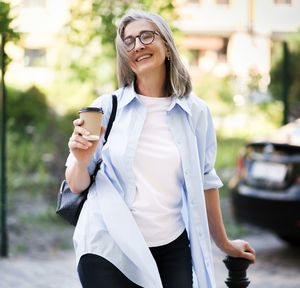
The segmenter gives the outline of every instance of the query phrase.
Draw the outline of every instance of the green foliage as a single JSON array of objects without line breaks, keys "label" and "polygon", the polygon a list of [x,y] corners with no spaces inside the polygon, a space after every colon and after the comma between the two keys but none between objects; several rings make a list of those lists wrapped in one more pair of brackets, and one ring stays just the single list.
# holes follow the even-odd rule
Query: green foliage
[{"label": "green foliage", "polygon": [[233,105],[232,94],[233,96],[232,81],[231,77],[219,77],[219,78],[214,75],[210,74],[204,74],[199,80],[195,86],[195,90],[197,94],[198,94],[204,99],[207,101],[218,101],[226,103],[230,105]]},{"label": "green foliage", "polygon": [[[289,99],[290,107],[295,108],[295,106],[300,106],[300,38],[299,40],[300,33],[298,33],[298,38],[293,38],[287,41],[289,49],[288,64],[288,70],[286,76],[288,80],[289,90]],[[274,46],[274,60],[272,64],[271,75],[271,82],[269,87],[272,94],[275,99],[282,101],[283,89],[283,52],[282,45],[281,43]],[[300,115],[297,116],[300,117]]]},{"label": "green foliage", "polygon": [[55,252],[72,248],[72,236],[74,229],[72,226],[66,224],[55,212],[54,205],[50,206],[45,203],[42,198],[37,196],[33,197],[28,197],[28,195],[24,195],[19,199],[15,199],[18,203],[18,207],[13,216],[16,217],[16,213],[18,213],[18,218],[10,224],[10,255],[14,256],[26,253],[32,255],[47,255],[55,253]]},{"label": "green foliage", "polygon": [[194,90],[197,95],[208,103],[214,115],[223,116],[227,115],[232,112],[234,108],[233,97],[233,92],[232,81],[231,77],[218,78],[213,75],[207,74],[202,76],[194,87]]},{"label": "green foliage", "polygon": [[[257,104],[252,102],[248,99],[241,105],[236,105],[234,102],[234,92],[235,78],[230,76],[219,78],[209,74],[206,74],[201,76],[201,77],[194,86],[194,90],[197,96],[206,101],[213,115],[215,122],[215,127],[219,136],[224,138],[228,137],[233,138],[238,138],[249,139],[270,134],[275,128],[279,127],[282,120],[282,105],[280,101],[264,102]],[[255,89],[255,85],[253,84],[253,89]]]},{"label": "green foliage", "polygon": [[8,175],[8,191],[17,190],[21,188],[30,190],[34,187],[45,187],[40,184],[46,185],[51,177],[47,172],[46,167],[43,162],[43,156],[51,147],[51,142],[44,141],[49,130],[51,109],[50,111],[46,101],[46,96],[36,88],[32,87],[26,91],[20,91],[12,88],[8,88],[7,106],[8,116],[8,128],[7,143],[8,159],[7,163]]},{"label": "green foliage", "polygon": [[36,88],[32,87],[26,91],[21,91],[10,88],[8,90],[8,113],[7,158],[8,192],[13,194],[18,191],[26,191],[32,194],[39,193],[43,194],[46,199],[52,200],[63,176],[64,170],[64,163],[68,154],[67,141],[72,132],[72,122],[76,117],[75,112],[66,113],[66,116],[59,116],[50,109],[46,100],[46,96]]},{"label": "green foliage", "polygon": [[[10,249],[12,253],[23,253],[27,251],[32,251],[52,249],[62,249],[70,247],[71,242],[65,239],[71,239],[72,228],[68,226],[55,214],[56,198],[60,183],[64,174],[66,157],[69,153],[67,143],[73,129],[72,121],[75,119],[77,112],[71,112],[63,116],[56,115],[49,107],[44,94],[36,88],[32,87],[26,91],[20,91],[12,88],[8,89],[9,121],[7,137],[7,185],[8,191],[7,206],[9,213],[9,219],[14,219],[9,223],[10,235]],[[40,244],[32,240],[40,237],[44,235]]]},{"label": "green foliage", "polygon": [[78,111],[76,110],[70,110],[62,116],[57,116],[56,119],[56,124],[55,126],[61,135],[66,135],[67,137],[68,138],[71,134],[73,131],[73,127],[72,123],[74,120],[74,119],[78,118]]},{"label": "green foliage", "polygon": [[[61,115],[68,113],[69,110],[77,110],[81,107],[88,106],[96,97],[96,96],[101,93],[96,90],[96,87],[92,87],[91,83],[83,83],[75,79],[70,79],[72,73],[67,73],[68,68],[62,63],[62,67],[56,70],[55,77],[53,83],[46,89],[47,99],[49,104],[55,111]],[[100,83],[91,81],[95,86],[98,85],[103,89],[104,86],[100,85]]]},{"label": "green foliage", "polygon": [[[112,1],[100,0],[89,1],[83,0],[75,0],[71,9],[71,19],[66,28],[66,34],[68,38],[68,43],[72,46],[73,56],[70,67],[74,73],[75,77],[81,81],[101,81],[101,78],[98,78],[100,67],[105,63],[109,63],[110,67],[115,67],[115,61],[116,53],[114,41],[116,36],[116,23],[129,8],[137,8],[157,12],[167,19],[175,20],[175,14],[173,5],[171,0],[159,0],[155,1],[145,0],[137,0],[133,1],[125,0],[110,0]],[[110,79],[116,87],[117,80],[115,68],[105,72],[110,74]]]},{"label": "green foliage", "polygon": [[221,137],[219,136],[217,140],[218,142],[218,151],[217,155],[216,164],[215,166],[217,170],[220,170],[230,168],[234,168],[236,164],[237,157],[239,152],[245,143],[247,141],[243,138],[227,138]]},{"label": "green foliage", "polygon": [[[14,19],[11,15],[11,4],[7,2],[3,1],[0,1],[0,34],[3,35],[1,41],[5,41],[6,42],[11,41],[15,41],[19,39],[19,35],[12,27],[12,23]],[[5,57],[5,64],[4,71],[10,61],[10,57]],[[0,53],[0,63],[2,63],[2,53]]]},{"label": "green foliage", "polygon": [[46,100],[46,95],[39,90],[39,89],[35,87],[31,87],[26,91],[20,91],[10,88],[8,90],[7,104],[8,118],[8,125],[10,129],[19,133],[23,133],[23,136],[28,135],[34,134],[36,129],[41,128],[39,129],[47,128],[50,118],[50,113],[51,113]]},{"label": "green foliage", "polygon": [[33,194],[46,192],[48,184],[53,180],[51,175],[45,164],[46,158],[45,156],[53,149],[52,145],[45,140],[45,135],[40,135],[38,130],[31,138],[24,137],[24,139],[21,134],[8,130],[7,141],[7,153],[8,151],[7,160],[8,192],[13,194],[15,192],[20,191],[26,191]]}]

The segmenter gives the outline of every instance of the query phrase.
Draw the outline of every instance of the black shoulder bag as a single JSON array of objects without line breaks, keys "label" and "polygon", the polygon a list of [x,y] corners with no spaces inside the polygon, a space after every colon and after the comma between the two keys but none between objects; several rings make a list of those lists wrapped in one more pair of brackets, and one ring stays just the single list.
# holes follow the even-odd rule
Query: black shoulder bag
[{"label": "black shoulder bag", "polygon": [[[89,189],[94,182],[98,171],[102,162],[101,158],[97,163],[94,171],[92,175],[91,174],[91,179],[89,187],[85,190],[79,194],[73,193],[70,189],[66,180],[63,180],[61,184],[60,189],[58,193],[58,198],[56,212],[58,214],[72,225],[76,226],[80,213],[84,203],[87,198],[87,196]],[[116,115],[117,107],[117,98],[114,94],[112,97],[112,110],[106,130],[104,138],[104,145],[106,143]]]}]

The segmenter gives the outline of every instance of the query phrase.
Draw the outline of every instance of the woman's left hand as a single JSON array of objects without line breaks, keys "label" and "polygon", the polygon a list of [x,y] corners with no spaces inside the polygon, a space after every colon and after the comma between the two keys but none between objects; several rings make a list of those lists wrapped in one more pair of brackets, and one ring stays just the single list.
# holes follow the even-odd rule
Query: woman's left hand
[{"label": "woman's left hand", "polygon": [[252,248],[248,242],[243,240],[238,239],[236,240],[229,240],[226,246],[222,250],[228,255],[232,257],[236,257],[243,258],[250,260],[251,262],[255,262],[256,258],[256,254],[254,249]]}]

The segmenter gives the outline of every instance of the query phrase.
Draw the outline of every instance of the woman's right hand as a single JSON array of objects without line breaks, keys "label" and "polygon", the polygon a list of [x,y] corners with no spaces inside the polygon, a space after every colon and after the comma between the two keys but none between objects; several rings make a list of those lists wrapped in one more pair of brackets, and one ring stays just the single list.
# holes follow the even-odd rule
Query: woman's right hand
[{"label": "woman's right hand", "polygon": [[[83,120],[78,118],[79,119],[77,119],[73,121],[74,129],[72,134],[69,140],[68,145],[69,148],[71,153],[73,154],[77,161],[79,163],[82,165],[87,166],[89,163],[97,147],[99,140],[97,141],[89,141],[82,136],[87,136],[91,133],[80,125],[84,124],[83,123]],[[100,138],[104,131],[104,129],[102,126],[100,136]]]}]

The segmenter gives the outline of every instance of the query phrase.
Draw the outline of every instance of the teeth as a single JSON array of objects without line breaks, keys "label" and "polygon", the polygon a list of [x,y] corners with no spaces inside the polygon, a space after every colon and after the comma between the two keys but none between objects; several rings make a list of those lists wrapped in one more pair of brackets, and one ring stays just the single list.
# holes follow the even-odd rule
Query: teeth
[{"label": "teeth", "polygon": [[149,58],[152,56],[150,55],[146,55],[139,57],[136,61],[138,62],[144,59]]}]

